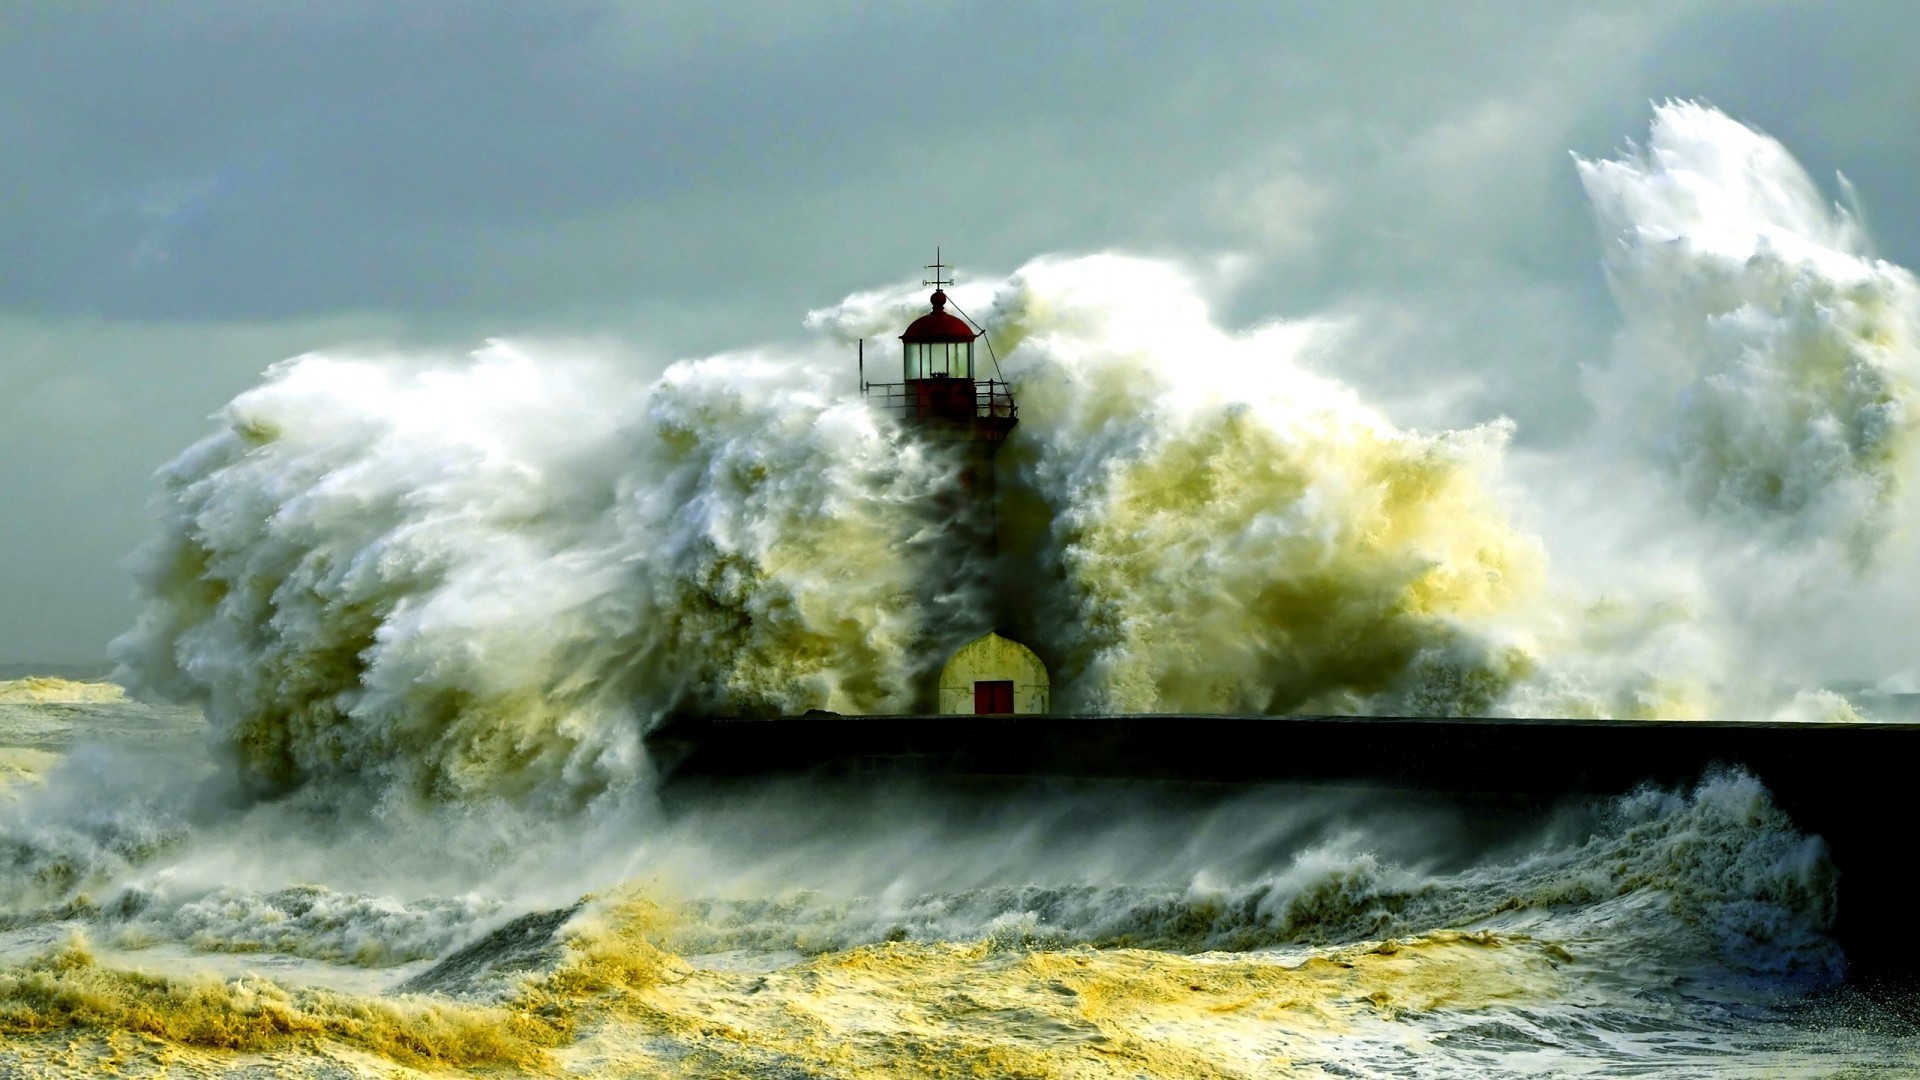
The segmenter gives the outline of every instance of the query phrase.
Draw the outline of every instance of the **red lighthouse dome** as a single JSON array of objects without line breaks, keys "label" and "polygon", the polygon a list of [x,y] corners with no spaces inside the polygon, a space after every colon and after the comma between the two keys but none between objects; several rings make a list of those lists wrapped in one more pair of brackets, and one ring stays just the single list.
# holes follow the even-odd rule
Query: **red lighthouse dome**
[{"label": "red lighthouse dome", "polygon": [[943,290],[935,290],[930,299],[932,310],[911,323],[900,337],[903,342],[916,343],[954,343],[972,341],[978,336],[964,321],[944,311],[947,297]]}]

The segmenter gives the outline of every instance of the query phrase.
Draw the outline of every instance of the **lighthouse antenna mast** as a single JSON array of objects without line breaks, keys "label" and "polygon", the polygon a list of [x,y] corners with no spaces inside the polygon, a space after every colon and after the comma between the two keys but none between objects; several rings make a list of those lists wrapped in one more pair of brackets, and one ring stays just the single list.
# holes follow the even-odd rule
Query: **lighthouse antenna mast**
[{"label": "lighthouse antenna mast", "polygon": [[940,288],[953,284],[953,280],[950,276],[943,278],[941,274],[942,269],[951,271],[952,267],[942,262],[941,249],[937,245],[936,250],[936,263],[927,265],[925,268],[935,272],[931,280],[923,279],[922,286],[931,285]]}]

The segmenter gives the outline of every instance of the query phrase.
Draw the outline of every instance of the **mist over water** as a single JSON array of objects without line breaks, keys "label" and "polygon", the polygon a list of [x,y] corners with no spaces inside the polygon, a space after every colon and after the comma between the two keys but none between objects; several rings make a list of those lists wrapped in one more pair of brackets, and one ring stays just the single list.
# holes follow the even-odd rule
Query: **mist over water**
[{"label": "mist over water", "polygon": [[1912,666],[1896,646],[1837,647],[1831,608],[1888,611],[1915,590],[1911,487],[1919,293],[1775,141],[1701,105],[1658,107],[1646,145],[1575,165],[1593,207],[1622,331],[1587,373],[1595,424],[1556,459],[1520,454],[1507,418],[1452,432],[1402,428],[1336,375],[1357,327],[1332,317],[1221,326],[1200,273],[1172,261],[1113,254],[1039,257],[1002,280],[962,282],[953,298],[986,325],[1022,418],[998,457],[999,544],[987,550],[955,506],[960,462],[853,394],[851,342],[888,340],[925,306],[919,289],[881,287],[808,315],[813,344],[682,360],[651,380],[538,345],[494,341],[467,357],[312,353],[279,363],[160,475],[162,527],[135,561],[144,614],[113,649],[133,702],[91,683],[5,683],[0,708],[0,1024],[29,1068],[68,1030],[141,1032],[216,1064],[245,1053],[294,1071],[384,1063],[710,1075],[893,1075],[918,1054],[988,1075],[1158,1075],[1385,1074],[1419,1062],[1449,1076],[1731,1061],[1788,1074],[1911,1060],[1912,1040],[1842,993],[1832,862],[1749,775],[1714,773],[1688,788],[1538,808],[1355,790],[1272,788],[1230,794],[1087,787],[1009,790],[814,783],[660,790],[642,736],[673,713],[907,713],[953,647],[999,625],[1047,659],[1056,711],[1873,719],[1828,687],[1843,652],[1898,690]]}]

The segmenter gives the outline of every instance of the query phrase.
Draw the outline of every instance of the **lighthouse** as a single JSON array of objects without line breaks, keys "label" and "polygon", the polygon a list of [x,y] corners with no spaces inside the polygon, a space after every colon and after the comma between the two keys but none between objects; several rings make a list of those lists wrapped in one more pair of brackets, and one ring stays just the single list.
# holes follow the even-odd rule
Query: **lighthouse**
[{"label": "lighthouse", "polygon": [[[930,310],[910,323],[901,335],[901,380],[895,384],[865,381],[863,344],[861,390],[869,402],[942,442],[962,442],[978,447],[977,457],[990,466],[994,451],[1018,422],[1018,409],[1009,383],[998,378],[978,378],[976,344],[982,344],[983,334],[949,309],[950,300],[943,288],[952,283],[937,252],[933,277],[922,282],[935,288],[929,299]],[[997,375],[997,361],[988,354]]]},{"label": "lighthouse", "polygon": [[[1011,385],[1001,378],[986,335],[953,305],[944,288],[954,283],[937,249],[931,276],[921,284],[933,287],[927,312],[913,320],[901,334],[901,381],[867,382],[863,342],[860,350],[860,386],[867,403],[889,414],[941,451],[954,455],[958,466],[958,489],[946,497],[941,510],[952,519],[957,540],[990,559],[996,550],[995,459],[998,449],[1018,423],[1018,408]],[[990,630],[957,648],[926,695],[931,708],[940,713],[1011,714],[1048,712],[1051,690],[1045,666],[1028,647]],[[1004,597],[995,596],[990,603],[995,619],[1005,619]],[[985,346],[987,366],[982,365],[976,346]]]}]

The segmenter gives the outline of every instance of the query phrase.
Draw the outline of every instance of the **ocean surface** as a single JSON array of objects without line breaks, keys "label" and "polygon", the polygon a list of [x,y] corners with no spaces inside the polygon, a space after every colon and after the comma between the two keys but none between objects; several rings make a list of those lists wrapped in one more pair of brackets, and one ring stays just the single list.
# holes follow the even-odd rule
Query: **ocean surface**
[{"label": "ocean surface", "polygon": [[1920,1070],[1916,999],[1905,991],[1855,987],[1831,938],[1835,869],[1753,778],[1737,774],[1504,820],[1386,791],[1270,788],[1193,798],[1156,786],[1097,785],[981,790],[787,784],[645,796],[575,812],[245,795],[232,788],[197,710],[130,702],[111,685],[40,678],[0,684],[0,1076],[400,1076],[441,1074],[737,1077],[1904,1076]]}]

